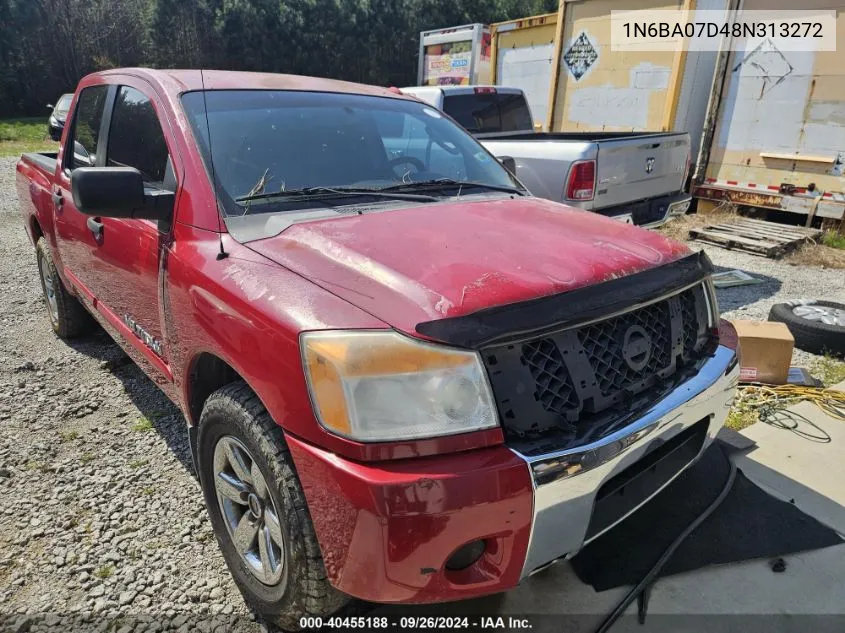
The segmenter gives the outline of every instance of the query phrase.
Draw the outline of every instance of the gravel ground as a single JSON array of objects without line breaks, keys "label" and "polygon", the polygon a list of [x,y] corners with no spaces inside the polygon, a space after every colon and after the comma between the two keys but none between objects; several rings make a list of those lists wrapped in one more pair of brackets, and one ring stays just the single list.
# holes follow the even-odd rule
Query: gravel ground
[{"label": "gravel ground", "polygon": [[[113,630],[119,632],[164,630],[259,631],[226,569],[205,514],[199,488],[191,473],[182,415],[105,334],[68,345],[52,335],[42,301],[33,252],[22,229],[14,186],[14,158],[0,158],[0,296],[2,300],[0,339],[0,606],[0,630],[25,631]],[[714,248],[707,249],[717,267],[739,268],[765,280],[763,284],[719,291],[722,310],[734,318],[765,318],[773,302],[799,297],[824,297],[845,301],[841,271],[805,268]],[[808,363],[809,355],[798,352],[797,363]]]},{"label": "gravel ground", "polygon": [[[764,282],[760,284],[718,289],[717,294],[722,316],[731,319],[766,320],[773,304],[796,299],[823,299],[845,303],[845,271],[818,267],[800,266],[739,252],[706,245],[704,249],[719,271],[739,269]],[[808,367],[817,356],[795,348],[792,365]],[[692,248],[702,248],[702,244],[690,243]]]},{"label": "gravel ground", "polygon": [[52,334],[42,300],[33,251],[23,230],[14,185],[14,158],[0,158],[0,409],[0,631],[119,631],[193,630],[258,632],[261,628],[252,619],[225,566],[206,515],[198,483],[192,475],[182,415],[104,333],[68,346]]}]

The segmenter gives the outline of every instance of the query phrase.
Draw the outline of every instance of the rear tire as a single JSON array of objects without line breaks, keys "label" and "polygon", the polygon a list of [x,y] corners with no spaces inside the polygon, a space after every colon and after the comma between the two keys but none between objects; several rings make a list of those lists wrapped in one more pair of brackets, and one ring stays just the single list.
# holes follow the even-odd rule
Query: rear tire
[{"label": "rear tire", "polygon": [[[230,384],[213,393],[204,405],[199,424],[198,441],[198,471],[209,516],[224,558],[246,602],[263,617],[286,630],[300,630],[300,618],[309,616],[324,617],[336,613],[351,599],[332,587],[327,577],[319,546],[304,496],[280,427],[272,420],[258,398],[243,381]],[[239,547],[235,545],[235,533],[241,531],[243,521],[247,521]]]},{"label": "rear tire", "polygon": [[47,240],[42,235],[36,243],[36,252],[39,275],[46,307],[53,331],[62,339],[69,339],[87,334],[94,330],[96,326],[93,318],[76,298],[68,292],[57,272]]}]

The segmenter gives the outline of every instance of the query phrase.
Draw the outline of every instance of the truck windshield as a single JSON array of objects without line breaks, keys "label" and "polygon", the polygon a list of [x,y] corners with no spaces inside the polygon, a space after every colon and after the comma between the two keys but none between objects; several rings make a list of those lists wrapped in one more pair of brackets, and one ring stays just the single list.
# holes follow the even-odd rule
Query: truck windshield
[{"label": "truck windshield", "polygon": [[56,104],[55,109],[57,112],[61,112],[65,113],[69,111],[73,95],[71,94],[65,94],[61,96]]},{"label": "truck windshield", "polygon": [[[437,202],[440,185],[444,196],[455,196],[455,183],[466,183],[462,194],[499,191],[525,191],[506,169],[465,131],[431,107],[411,100],[348,94],[261,90],[215,90],[184,93],[182,101],[209,171],[212,175],[225,216],[286,211],[366,202],[370,190],[373,203]],[[330,198],[351,196],[354,188],[353,202],[339,202]],[[414,192],[415,182],[425,189],[423,196]]]},{"label": "truck windshield", "polygon": [[533,125],[529,107],[523,94],[495,92],[474,92],[469,94],[445,94],[443,104],[443,110],[471,133],[476,134],[515,132],[520,131],[533,131]]}]

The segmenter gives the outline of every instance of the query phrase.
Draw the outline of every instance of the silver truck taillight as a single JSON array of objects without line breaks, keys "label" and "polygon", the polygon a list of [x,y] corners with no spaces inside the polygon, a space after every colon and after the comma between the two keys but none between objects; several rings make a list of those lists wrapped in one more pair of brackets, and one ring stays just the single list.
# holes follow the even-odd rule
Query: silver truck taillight
[{"label": "silver truck taillight", "polygon": [[570,167],[566,183],[565,196],[567,200],[580,201],[586,201],[594,199],[596,162],[595,160],[575,161]]}]

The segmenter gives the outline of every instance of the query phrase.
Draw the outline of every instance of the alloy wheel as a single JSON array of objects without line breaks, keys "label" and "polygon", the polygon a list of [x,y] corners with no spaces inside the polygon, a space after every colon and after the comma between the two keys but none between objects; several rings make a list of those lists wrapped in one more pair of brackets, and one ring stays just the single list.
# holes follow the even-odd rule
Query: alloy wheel
[{"label": "alloy wheel", "polygon": [[55,280],[53,278],[50,271],[50,266],[43,256],[39,255],[38,262],[41,275],[42,287],[51,320],[54,324],[58,322],[58,304],[56,294]]},{"label": "alloy wheel", "polygon": [[285,555],[284,539],[279,519],[279,514],[264,477],[261,473],[255,460],[242,442],[231,436],[224,436],[219,439],[214,451],[213,467],[214,485],[221,512],[233,545],[252,574],[263,584],[274,585],[278,583],[284,571]]},{"label": "alloy wheel", "polygon": [[829,306],[825,306],[810,304],[804,304],[793,307],[793,313],[797,316],[812,321],[820,322],[829,325],[845,327],[845,310],[840,309]]}]

